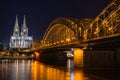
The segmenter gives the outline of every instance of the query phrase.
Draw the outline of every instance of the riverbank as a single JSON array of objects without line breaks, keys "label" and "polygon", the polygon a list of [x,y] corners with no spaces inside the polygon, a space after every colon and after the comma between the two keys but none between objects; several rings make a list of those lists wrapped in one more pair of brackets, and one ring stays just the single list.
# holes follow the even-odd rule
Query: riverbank
[{"label": "riverbank", "polygon": [[0,56],[0,59],[34,59],[36,57],[32,56]]}]

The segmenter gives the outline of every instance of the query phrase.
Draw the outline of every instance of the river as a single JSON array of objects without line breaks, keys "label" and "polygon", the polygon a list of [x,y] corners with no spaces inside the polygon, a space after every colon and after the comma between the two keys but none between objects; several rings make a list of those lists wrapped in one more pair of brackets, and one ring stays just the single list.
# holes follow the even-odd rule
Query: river
[{"label": "river", "polygon": [[[100,77],[99,75],[99,77],[92,74],[88,74],[82,69],[78,68],[74,68],[74,64],[73,61],[74,60],[68,59],[67,63],[66,61],[67,66],[55,66],[42,63],[40,61],[32,60],[15,60],[3,59],[1,60],[0,61],[0,80],[114,80],[114,78],[115,75],[111,77],[106,78],[104,77]],[[117,78],[115,78],[115,80],[117,80]]]}]

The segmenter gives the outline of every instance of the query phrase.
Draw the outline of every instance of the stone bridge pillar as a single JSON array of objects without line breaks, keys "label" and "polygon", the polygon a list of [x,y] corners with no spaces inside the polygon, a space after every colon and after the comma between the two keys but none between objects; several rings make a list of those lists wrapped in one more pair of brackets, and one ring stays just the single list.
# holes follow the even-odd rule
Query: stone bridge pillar
[{"label": "stone bridge pillar", "polygon": [[83,64],[84,66],[83,59],[83,55],[84,51],[82,49],[78,48],[74,48],[74,67],[78,67],[83,68],[84,67]]}]

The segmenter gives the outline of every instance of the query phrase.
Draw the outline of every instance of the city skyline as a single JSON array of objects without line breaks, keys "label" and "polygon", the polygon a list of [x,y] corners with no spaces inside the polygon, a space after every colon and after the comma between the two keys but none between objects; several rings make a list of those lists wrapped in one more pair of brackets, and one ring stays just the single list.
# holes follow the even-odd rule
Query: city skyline
[{"label": "city skyline", "polygon": [[0,28],[1,26],[0,33],[0,43],[6,44],[4,43],[9,43],[10,36],[11,36],[13,31],[15,18],[17,13],[19,20],[19,24],[21,27],[22,23],[23,15],[27,15],[26,16],[27,25],[29,29],[29,35],[33,36],[33,38],[34,40],[41,39],[44,34],[45,31],[51,22],[55,19],[59,17],[66,17],[79,18],[77,19],[84,18],[95,18],[112,0],[99,1],[95,0],[92,1],[88,0],[74,0],[76,1],[68,0],[64,1],[64,0],[57,1],[51,0],[53,1],[21,1],[23,0],[19,1],[12,0],[10,1],[4,1],[0,3],[0,9],[3,11],[0,14]]}]

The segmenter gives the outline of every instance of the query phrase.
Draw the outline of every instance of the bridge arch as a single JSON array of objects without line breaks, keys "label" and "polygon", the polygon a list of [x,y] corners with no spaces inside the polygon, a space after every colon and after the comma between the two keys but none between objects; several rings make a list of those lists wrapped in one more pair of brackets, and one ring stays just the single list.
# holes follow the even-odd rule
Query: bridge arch
[{"label": "bridge arch", "polygon": [[[84,43],[89,42],[87,43],[97,40],[109,38],[116,37],[120,36],[120,0],[113,0],[98,16],[94,19],[87,19],[89,18],[83,19],[67,18],[58,18],[53,21],[48,27],[44,35],[42,40],[38,40],[38,41],[33,43],[33,48],[37,48],[43,46],[41,49],[45,47],[45,48],[49,48],[50,45],[50,47],[55,45],[61,46],[61,44],[65,43],[73,43],[79,41],[77,42],[81,42],[83,41]],[[46,47],[47,45],[48,47]]]},{"label": "bridge arch", "polygon": [[42,42],[43,44],[47,44],[48,46],[53,45],[64,44],[72,42],[72,43],[75,42],[82,40],[84,37],[84,30],[90,27],[87,25],[91,23],[90,22],[93,20],[89,19],[81,19],[65,18],[58,18],[54,20],[48,27],[43,37]]}]

